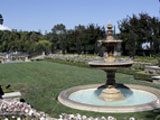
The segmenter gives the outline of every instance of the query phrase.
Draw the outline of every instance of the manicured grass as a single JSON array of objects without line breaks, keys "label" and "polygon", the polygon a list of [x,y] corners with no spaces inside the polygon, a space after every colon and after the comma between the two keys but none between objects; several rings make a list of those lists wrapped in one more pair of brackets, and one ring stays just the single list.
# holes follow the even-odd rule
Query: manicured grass
[{"label": "manicured grass", "polygon": [[[58,117],[58,115],[64,112],[67,113],[79,113],[83,115],[92,116],[94,117],[107,116],[111,115],[115,117],[119,120],[128,120],[128,118],[132,116],[136,118],[138,118],[138,120],[154,120],[154,119],[158,113],[154,113],[153,111],[144,112],[132,113],[117,114],[105,113],[101,113],[89,112],[71,109],[60,104],[57,100],[58,95],[61,91],[74,86],[81,85],[90,84],[105,83],[106,79],[106,76],[104,72],[99,70],[84,68],[73,66],[61,64],[54,63],[42,61],[38,61],[40,62],[21,63],[11,64],[0,64],[0,84],[2,85],[11,84],[14,89],[21,92],[23,98],[35,108],[40,111],[43,111],[54,117]],[[152,86],[160,89],[160,86],[156,85],[148,84],[146,83],[133,80],[133,76],[126,75],[122,74],[116,74],[117,83],[118,82],[123,83],[134,84],[138,84]]]}]

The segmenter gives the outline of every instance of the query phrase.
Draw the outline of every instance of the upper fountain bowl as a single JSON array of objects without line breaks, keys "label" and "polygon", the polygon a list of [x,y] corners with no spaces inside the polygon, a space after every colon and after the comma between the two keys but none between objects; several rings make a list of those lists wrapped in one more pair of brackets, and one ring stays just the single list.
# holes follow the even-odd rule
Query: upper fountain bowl
[{"label": "upper fountain bowl", "polygon": [[132,66],[133,62],[131,59],[118,58],[113,62],[105,62],[105,60],[100,60],[92,61],[88,63],[91,67],[95,67],[105,69],[112,69],[124,67],[128,67]]},{"label": "upper fountain bowl", "polygon": [[103,45],[102,46],[108,47],[109,46],[115,46],[121,43],[123,41],[121,40],[116,40],[112,39],[108,39],[106,40],[98,40],[99,43]]},{"label": "upper fountain bowl", "polygon": [[106,47],[107,49],[108,57],[103,60],[89,62],[88,64],[92,67],[95,67],[103,69],[113,69],[121,67],[130,67],[133,63],[134,62],[130,59],[121,59],[123,58],[119,59],[121,58],[116,59],[113,55],[114,55],[114,47],[121,43],[123,41],[121,40],[115,40],[113,37],[113,35],[112,24],[108,24],[107,29],[108,27],[107,34],[107,39],[105,40],[99,40],[98,42],[102,44],[102,46]]}]

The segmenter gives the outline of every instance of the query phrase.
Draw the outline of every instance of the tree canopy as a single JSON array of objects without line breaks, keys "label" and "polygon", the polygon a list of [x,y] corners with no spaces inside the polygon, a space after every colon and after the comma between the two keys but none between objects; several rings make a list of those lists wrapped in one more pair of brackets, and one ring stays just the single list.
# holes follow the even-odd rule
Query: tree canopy
[{"label": "tree canopy", "polygon": [[[30,54],[38,54],[43,52],[50,53],[54,53],[61,52],[64,54],[68,53],[87,54],[97,54],[103,56],[104,48],[98,44],[98,40],[106,38],[106,31],[104,26],[99,26],[94,24],[90,24],[86,26],[82,25],[78,25],[71,29],[67,29],[64,24],[58,24],[53,26],[50,33],[42,34],[41,32],[31,31],[19,31],[15,30],[9,31],[0,31],[0,52],[12,52],[17,51],[26,52]],[[160,51],[160,22],[158,18],[152,17],[145,13],[141,13],[137,15],[128,16],[117,23],[120,31],[117,35],[114,31],[114,37],[123,40],[121,50],[123,55],[128,55],[133,58],[135,55],[148,56],[156,56]]]},{"label": "tree canopy", "polygon": [[119,37],[123,40],[122,47],[123,55],[128,55],[132,56],[137,55],[145,55],[152,56],[158,54],[160,50],[160,23],[158,18],[149,16],[148,14],[144,13],[140,13],[138,16],[134,15],[134,13],[132,17],[128,16],[128,17],[120,21],[119,22],[119,26],[120,32]]}]

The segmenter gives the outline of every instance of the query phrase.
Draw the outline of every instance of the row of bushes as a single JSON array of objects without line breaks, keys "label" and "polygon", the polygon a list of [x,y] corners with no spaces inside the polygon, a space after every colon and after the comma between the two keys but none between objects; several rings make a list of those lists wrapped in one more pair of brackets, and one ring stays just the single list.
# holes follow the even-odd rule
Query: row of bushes
[{"label": "row of bushes", "polygon": [[138,70],[134,70],[129,68],[121,68],[116,71],[119,73],[131,75],[134,75],[137,71],[138,73]]},{"label": "row of bushes", "polygon": [[150,82],[152,82],[152,77],[153,75],[152,74],[148,74],[143,71],[139,71],[141,72],[136,72],[134,75],[134,79],[139,80],[144,80]]},{"label": "row of bushes", "polygon": [[153,74],[149,74],[144,72],[145,71],[133,70],[129,68],[125,68],[127,69],[121,69],[117,70],[118,73],[129,74],[129,75],[133,75],[135,80],[141,80],[145,81],[152,82],[152,78]]},{"label": "row of bushes", "polygon": [[47,62],[52,62],[57,63],[71,65],[81,67],[89,67],[89,65],[83,62],[73,62],[65,60],[57,59],[47,58],[43,60]]},{"label": "row of bushes", "polygon": [[[126,69],[122,68],[120,69],[118,69],[117,72],[119,73],[133,75],[134,77],[134,79],[138,80],[149,81],[147,82],[152,82],[152,77],[153,75],[145,73],[144,71],[141,71],[137,69],[125,68]],[[44,59],[44,61],[49,62],[51,62],[63,64],[72,65],[80,67],[89,67],[89,65],[83,62],[74,62],[63,60],[55,59],[48,58]]]}]

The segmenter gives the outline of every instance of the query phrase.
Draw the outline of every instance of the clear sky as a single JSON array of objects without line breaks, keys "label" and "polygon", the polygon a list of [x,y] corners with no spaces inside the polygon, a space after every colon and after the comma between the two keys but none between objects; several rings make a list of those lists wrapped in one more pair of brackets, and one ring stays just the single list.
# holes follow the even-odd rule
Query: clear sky
[{"label": "clear sky", "polygon": [[85,25],[89,25],[87,24],[92,23],[100,25],[100,26],[105,25],[105,26],[109,23],[111,23],[117,26],[117,21],[121,20],[127,16],[127,15],[131,16],[133,13],[136,14],[143,12],[147,13],[151,16],[154,16],[159,17],[159,12],[160,4],[159,0],[1,0],[0,3],[0,12],[3,16],[4,20],[4,25],[7,26],[12,29],[25,30],[32,31],[32,30],[36,31],[41,30],[43,33],[46,29],[49,32],[53,27],[55,25],[61,23],[62,23],[67,26],[65,27],[68,29],[74,28],[74,26],[80,24]]}]

